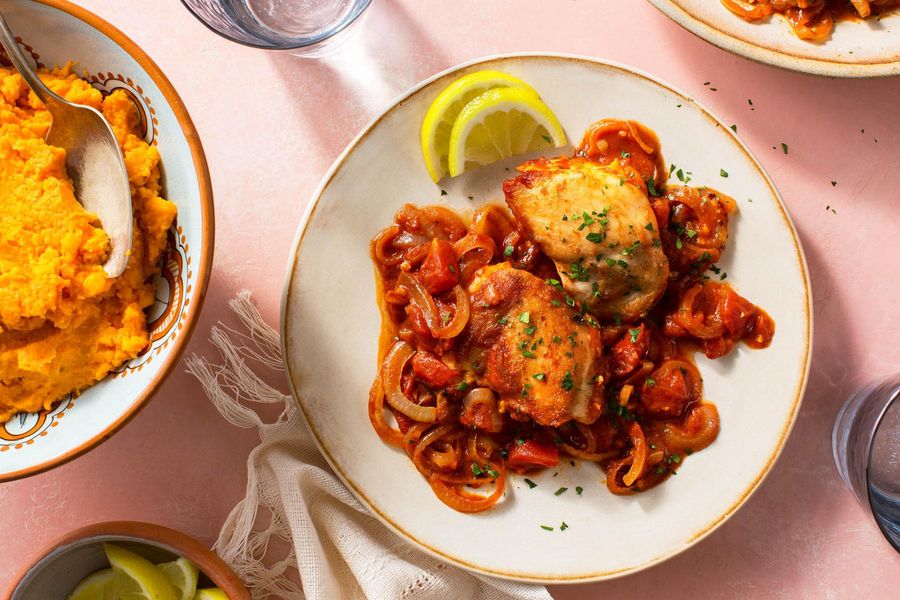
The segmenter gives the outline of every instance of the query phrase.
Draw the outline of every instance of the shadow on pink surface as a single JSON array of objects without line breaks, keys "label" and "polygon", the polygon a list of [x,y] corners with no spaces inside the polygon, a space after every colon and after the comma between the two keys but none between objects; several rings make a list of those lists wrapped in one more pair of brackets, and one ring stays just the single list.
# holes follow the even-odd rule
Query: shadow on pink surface
[{"label": "shadow on pink surface", "polygon": [[368,121],[385,108],[401,93],[429,74],[421,65],[445,63],[445,59],[440,50],[411,17],[404,6],[393,0],[383,0],[372,5],[361,26],[330,55],[313,60],[283,53],[274,53],[269,56],[284,84],[297,100],[296,108],[298,117],[306,122],[324,156],[334,159]]}]

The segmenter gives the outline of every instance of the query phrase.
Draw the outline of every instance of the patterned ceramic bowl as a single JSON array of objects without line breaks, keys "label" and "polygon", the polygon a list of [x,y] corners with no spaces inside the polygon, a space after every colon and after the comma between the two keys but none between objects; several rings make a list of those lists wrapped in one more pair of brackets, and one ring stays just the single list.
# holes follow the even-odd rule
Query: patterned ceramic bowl
[{"label": "patterned ceramic bowl", "polygon": [[68,534],[38,554],[38,560],[11,582],[4,598],[16,600],[63,598],[76,587],[78,583],[91,574],[109,566],[102,545],[105,541],[118,544],[156,563],[172,561],[181,555],[192,562],[200,569],[199,587],[220,587],[230,600],[250,600],[250,596],[244,585],[227,564],[202,543],[180,532],[157,525],[138,522],[110,522],[91,525]]},{"label": "patterned ceramic bowl", "polygon": [[156,304],[148,310],[151,344],[139,357],[125,364],[104,380],[75,397],[64,398],[50,410],[29,414],[19,413],[0,426],[0,481],[31,475],[58,465],[89,450],[114,433],[146,403],[172,369],[186,343],[202,303],[211,266],[214,234],[213,205],[210,179],[200,140],[182,101],[158,67],[135,43],[96,15],[62,0],[39,0],[32,2],[0,0],[0,7],[22,45],[37,65],[50,67],[75,60],[76,71],[104,93],[123,88],[139,108],[146,140],[158,148],[161,156],[164,196],[178,204],[178,217],[169,233],[169,244],[161,277],[157,282]]}]

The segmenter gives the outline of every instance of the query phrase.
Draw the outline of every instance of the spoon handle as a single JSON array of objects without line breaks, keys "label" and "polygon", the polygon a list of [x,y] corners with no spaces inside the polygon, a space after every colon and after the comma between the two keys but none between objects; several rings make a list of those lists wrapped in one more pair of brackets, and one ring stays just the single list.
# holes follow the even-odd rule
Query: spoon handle
[{"label": "spoon handle", "polygon": [[40,79],[29,63],[25,55],[19,46],[2,12],[0,12],[0,42],[13,65],[34,93],[45,105],[57,99],[57,95],[50,90]]}]

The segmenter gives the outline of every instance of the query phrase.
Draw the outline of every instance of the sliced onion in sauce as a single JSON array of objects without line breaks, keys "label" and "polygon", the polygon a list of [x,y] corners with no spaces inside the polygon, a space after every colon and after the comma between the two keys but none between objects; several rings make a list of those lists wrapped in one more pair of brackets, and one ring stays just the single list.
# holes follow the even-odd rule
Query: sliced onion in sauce
[{"label": "sliced onion in sauce", "polygon": [[410,401],[402,391],[401,382],[403,371],[406,364],[415,352],[409,344],[403,341],[397,341],[391,348],[386,357],[383,364],[384,392],[389,405],[406,416],[416,421],[430,423],[436,421],[436,408],[420,406]]},{"label": "sliced onion in sauce", "polygon": [[455,337],[461,333],[469,319],[469,299],[464,289],[458,285],[452,289],[455,299],[455,312],[451,320],[444,325],[433,297],[417,279],[404,272],[399,275],[397,284],[407,290],[410,296],[410,303],[416,306],[421,311],[431,333],[437,339],[447,339]]}]

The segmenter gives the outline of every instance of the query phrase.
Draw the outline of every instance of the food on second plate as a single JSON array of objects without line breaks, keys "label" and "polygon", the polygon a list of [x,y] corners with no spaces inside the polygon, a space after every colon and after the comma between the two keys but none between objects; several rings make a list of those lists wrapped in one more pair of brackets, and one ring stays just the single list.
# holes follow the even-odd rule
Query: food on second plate
[{"label": "food on second plate", "polygon": [[776,13],[782,14],[791,26],[796,35],[802,39],[815,42],[824,42],[829,38],[836,21],[857,18],[878,18],[900,5],[900,0],[720,0],[733,13],[750,22],[764,20]]},{"label": "food on second plate", "polygon": [[533,88],[523,81],[505,73],[494,71],[479,71],[459,78],[447,87],[432,103],[424,118],[421,130],[421,146],[427,170],[435,183],[447,175],[454,177],[469,169],[489,164],[508,157],[549,147],[563,147],[566,143],[565,134],[556,117]]},{"label": "food on second plate", "polygon": [[198,588],[199,570],[192,562],[182,557],[170,562],[155,565],[144,557],[118,545],[106,543],[104,548],[110,567],[92,574],[80,583],[68,596],[68,600],[227,600],[227,596],[218,588]]},{"label": "food on second plate", "polygon": [[379,369],[369,396],[369,417],[376,432],[387,443],[405,451],[442,501],[460,512],[487,510],[502,498],[509,471],[521,473],[554,467],[566,459],[594,461],[605,471],[607,488],[614,494],[630,494],[650,489],[675,473],[689,455],[710,445],[718,436],[719,420],[715,405],[703,398],[702,378],[691,357],[698,350],[713,359],[727,354],[741,341],[754,348],[767,347],[775,332],[773,319],[722,281],[725,275],[716,264],[727,241],[729,215],[737,209],[733,199],[710,188],[669,185],[658,139],[648,128],[634,121],[602,120],[590,127],[574,156],[528,161],[502,186],[509,209],[490,203],[466,217],[442,206],[402,206],[392,223],[371,242],[383,318]]},{"label": "food on second plate", "polygon": [[102,266],[109,251],[109,241],[96,217],[79,204],[65,168],[65,152],[43,141],[52,121],[49,113],[30,90],[18,72],[0,67],[0,423],[19,411],[32,412],[48,408],[67,394],[83,390],[141,352],[149,342],[145,309],[154,302],[153,277],[159,273],[168,230],[176,217],[176,205],[160,196],[159,152],[140,136],[138,110],[123,90],[104,96],[66,66],[40,75],[50,88],[65,99],[101,110],[112,127],[121,146],[132,190],[135,221],[133,244],[127,270],[117,279],[108,279]]}]

